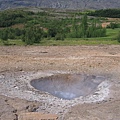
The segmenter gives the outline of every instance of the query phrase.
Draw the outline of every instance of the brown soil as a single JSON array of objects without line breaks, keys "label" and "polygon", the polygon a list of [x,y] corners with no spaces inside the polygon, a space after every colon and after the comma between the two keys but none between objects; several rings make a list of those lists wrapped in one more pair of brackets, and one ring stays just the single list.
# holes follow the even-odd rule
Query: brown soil
[{"label": "brown soil", "polygon": [[[53,46],[49,47],[43,46],[29,46],[25,47],[21,46],[6,46],[8,47],[1,46],[0,49],[0,108],[0,120],[16,120],[21,112],[38,112],[47,113],[58,114],[60,120],[64,119],[65,120],[120,120],[120,112],[119,114],[120,108],[120,45],[115,45],[107,46],[101,45],[99,46]],[[101,98],[94,100],[92,95],[92,99],[88,99],[88,97],[80,99],[76,99],[73,101],[58,100],[60,99],[52,96],[47,93],[39,92],[29,85],[30,80],[41,77],[49,76],[55,74],[60,74],[63,73],[82,73],[90,75],[102,75],[107,76],[109,84],[110,84],[109,89],[109,94],[106,93],[106,97]],[[103,95],[106,92],[104,91]],[[95,93],[96,95],[99,93]]]},{"label": "brown soil", "polygon": [[106,23],[102,23],[102,27],[105,28],[109,25],[110,25],[110,22],[104,22]]},{"label": "brown soil", "polygon": [[16,28],[23,29],[25,25],[23,24],[16,24],[11,26],[12,28]]}]

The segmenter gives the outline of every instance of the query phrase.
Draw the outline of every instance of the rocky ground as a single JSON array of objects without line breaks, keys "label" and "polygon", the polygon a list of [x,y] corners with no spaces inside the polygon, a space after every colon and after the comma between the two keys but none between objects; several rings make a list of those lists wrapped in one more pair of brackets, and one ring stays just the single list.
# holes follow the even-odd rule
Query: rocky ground
[{"label": "rocky ground", "polygon": [[[7,47],[1,46],[0,49],[0,120],[17,120],[19,115],[22,113],[31,112],[36,112],[57,114],[60,120],[64,119],[65,120],[119,120],[120,118],[120,85],[120,45],[100,45],[98,46],[52,46],[48,47],[44,46],[25,46],[27,47],[19,46],[5,46]],[[57,74],[62,74],[66,73],[77,73],[90,75],[103,76],[107,79],[100,84],[94,94],[89,95],[85,97],[80,97],[73,100],[66,100],[60,99],[49,94],[35,89],[30,85],[30,80],[37,79],[41,77],[49,76]]]}]

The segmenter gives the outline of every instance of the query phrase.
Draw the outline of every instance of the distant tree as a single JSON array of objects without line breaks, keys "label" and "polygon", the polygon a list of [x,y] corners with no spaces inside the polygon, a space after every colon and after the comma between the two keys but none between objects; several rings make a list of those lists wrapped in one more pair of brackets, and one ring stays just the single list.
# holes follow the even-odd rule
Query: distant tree
[{"label": "distant tree", "polygon": [[88,13],[88,15],[94,16],[105,17],[119,18],[120,18],[120,9],[103,9],[94,11]]},{"label": "distant tree", "polygon": [[15,39],[15,34],[11,32],[8,34],[8,38],[11,39]]},{"label": "distant tree", "polygon": [[81,37],[86,37],[86,33],[88,28],[88,24],[87,21],[88,19],[86,14],[85,14],[82,19],[82,22],[80,26],[83,32],[83,36]]},{"label": "distant tree", "polygon": [[87,37],[102,37],[106,36],[106,28],[102,28],[101,24],[97,24],[95,19],[89,27],[88,26],[87,33]]},{"label": "distant tree", "polygon": [[31,28],[27,28],[24,36],[23,37],[23,41],[28,45],[32,45],[34,42],[33,32]]},{"label": "distant tree", "polygon": [[120,44],[120,32],[119,30],[117,37],[117,40]]},{"label": "distant tree", "polygon": [[21,36],[23,34],[23,30],[19,29],[20,28],[15,28],[15,30],[14,31],[16,36]]},{"label": "distant tree", "polygon": [[106,29],[101,27],[102,26],[98,24],[97,25],[96,20],[93,20],[92,24],[90,25],[88,25],[88,18],[86,14],[83,16],[83,17],[80,25],[76,23],[76,19],[74,17],[73,21],[71,33],[70,35],[72,35],[70,37],[78,38],[82,38],[97,37],[102,37],[106,35]]},{"label": "distant tree", "polygon": [[110,25],[107,26],[107,28],[113,28],[111,29],[119,28],[119,24],[111,22]]},{"label": "distant tree", "polygon": [[57,29],[53,27],[51,28],[49,28],[48,31],[48,36],[51,37],[55,37],[57,33]]},{"label": "distant tree", "polygon": [[37,27],[33,27],[25,29],[25,32],[22,37],[23,43],[24,41],[27,45],[31,45],[35,43],[39,43],[42,37],[43,33],[44,32],[40,29],[42,28]]},{"label": "distant tree", "polygon": [[71,31],[71,37],[76,38],[77,38],[78,30],[78,26],[76,24],[76,20],[75,15],[72,21],[72,31],[71,29],[72,33]]},{"label": "distant tree", "polygon": [[5,29],[3,30],[2,30],[1,34],[1,38],[3,41],[7,41],[8,39],[8,31],[9,30]]},{"label": "distant tree", "polygon": [[39,27],[34,27],[33,30],[34,42],[35,43],[39,43],[41,39],[44,34],[43,30]]}]

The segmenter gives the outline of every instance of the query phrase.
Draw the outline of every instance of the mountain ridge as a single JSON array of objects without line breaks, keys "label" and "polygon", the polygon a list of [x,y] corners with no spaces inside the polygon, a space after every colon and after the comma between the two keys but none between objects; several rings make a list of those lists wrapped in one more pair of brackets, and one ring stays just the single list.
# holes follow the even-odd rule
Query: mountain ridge
[{"label": "mountain ridge", "polygon": [[120,0],[109,0],[109,3],[108,0],[33,0],[35,1],[31,0],[0,0],[0,10],[8,9],[12,8],[25,7],[35,7],[50,8],[55,8],[70,9],[99,9],[114,8],[120,8]]}]

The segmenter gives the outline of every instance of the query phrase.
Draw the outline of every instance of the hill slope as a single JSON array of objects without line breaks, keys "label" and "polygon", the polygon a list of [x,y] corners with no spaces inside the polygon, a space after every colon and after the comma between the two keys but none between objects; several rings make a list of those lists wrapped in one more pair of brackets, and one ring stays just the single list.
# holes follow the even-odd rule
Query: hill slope
[{"label": "hill slope", "polygon": [[58,8],[73,9],[96,9],[111,8],[120,8],[120,0],[33,0],[35,1],[31,0],[0,0],[0,10],[9,9],[9,8],[24,7],[37,7],[52,8]]}]

